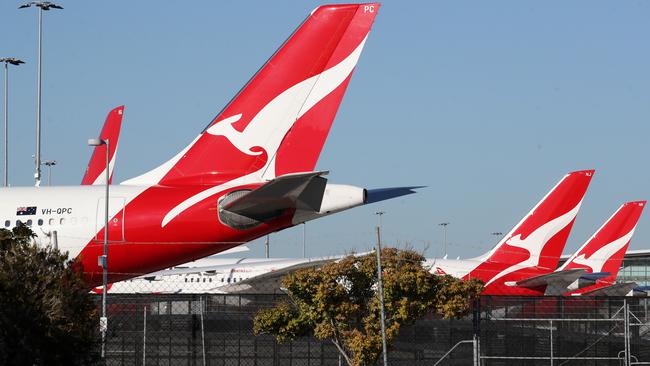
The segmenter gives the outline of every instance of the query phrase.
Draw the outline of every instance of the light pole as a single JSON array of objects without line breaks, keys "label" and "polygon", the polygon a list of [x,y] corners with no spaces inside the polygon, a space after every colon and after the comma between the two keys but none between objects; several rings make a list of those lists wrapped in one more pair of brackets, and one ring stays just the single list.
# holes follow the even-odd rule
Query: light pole
[{"label": "light pole", "polygon": [[34,177],[36,186],[40,186],[41,174],[41,110],[42,60],[42,18],[43,11],[47,11],[51,9],[63,9],[63,7],[54,3],[46,1],[33,1],[19,6],[19,9],[35,6],[39,8],[38,13],[38,55],[37,78],[37,100],[36,123],[36,144],[35,163],[36,171]]},{"label": "light pole", "polygon": [[42,164],[47,166],[48,168],[48,186],[51,186],[51,177],[52,167],[56,165],[58,163],[54,160],[46,160],[42,162]]},{"label": "light pole", "polygon": [[446,258],[447,254],[447,226],[451,223],[449,222],[441,222],[443,223],[439,223],[438,225],[443,227],[443,241],[444,255]]},{"label": "light pole", "polygon": [[108,274],[107,270],[108,246],[108,241],[109,203],[109,191],[110,183],[109,160],[110,143],[108,139],[93,138],[88,140],[88,145],[97,147],[98,146],[105,145],[106,155],[105,170],[106,174],[105,179],[105,211],[104,242],[103,255],[98,257],[98,265],[102,266],[103,272],[102,305],[102,316],[100,319],[100,330],[102,338],[101,357],[105,358],[105,342],[107,327],[106,300],[107,296],[107,288]]},{"label": "light pole", "polygon": [[3,181],[6,188],[8,185],[8,65],[10,64],[16,66],[24,63],[24,61],[14,58],[0,58],[0,62],[4,63],[4,163],[3,161],[4,177]]},{"label": "light pole", "polygon": [[378,217],[377,238],[377,246],[376,250],[377,262],[378,270],[377,268],[378,290],[380,301],[381,325],[382,339],[382,343],[383,365],[386,366],[388,365],[387,356],[387,343],[386,339],[385,318],[385,308],[383,290],[382,268],[381,257],[381,237],[382,215],[386,213],[383,211],[379,211],[375,213]]},{"label": "light pole", "polygon": [[302,257],[305,258],[306,258],[306,222],[303,222],[303,234],[302,251]]}]

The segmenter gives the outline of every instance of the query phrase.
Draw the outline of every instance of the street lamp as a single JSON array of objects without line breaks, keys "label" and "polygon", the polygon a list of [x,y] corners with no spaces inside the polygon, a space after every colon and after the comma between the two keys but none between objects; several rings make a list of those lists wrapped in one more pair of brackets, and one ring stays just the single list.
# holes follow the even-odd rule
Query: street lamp
[{"label": "street lamp", "polygon": [[8,186],[8,65],[10,64],[16,66],[24,63],[24,61],[14,58],[0,58],[0,62],[4,63],[4,160],[3,164],[4,172],[4,178],[3,180],[5,188]]},{"label": "street lamp", "polygon": [[447,254],[447,226],[451,223],[449,222],[443,222],[438,224],[438,226],[443,226],[443,233],[444,241],[443,239],[444,255],[446,258]]},{"label": "street lamp", "polygon": [[43,11],[47,11],[51,9],[63,9],[63,7],[54,3],[46,1],[33,1],[19,6],[19,9],[35,6],[39,8],[38,13],[38,55],[37,78],[37,100],[36,123],[36,144],[35,163],[36,171],[34,177],[36,186],[40,186],[41,174],[41,103],[42,57],[42,17]]},{"label": "street lamp", "polygon": [[53,160],[46,160],[42,162],[42,164],[47,166],[48,168],[48,186],[51,186],[51,177],[52,167],[56,165],[57,163],[57,161]]},{"label": "street lamp", "polygon": [[101,357],[105,358],[105,340],[107,328],[106,300],[107,294],[107,288],[108,274],[107,269],[108,247],[108,238],[109,206],[109,190],[110,182],[109,159],[110,144],[109,139],[103,139],[96,138],[88,140],[88,145],[96,147],[98,146],[105,145],[106,149],[105,160],[105,170],[106,174],[105,179],[105,210],[104,243],[103,255],[98,257],[98,265],[102,266],[103,272],[102,307],[102,316],[100,319],[100,330],[102,337]]}]

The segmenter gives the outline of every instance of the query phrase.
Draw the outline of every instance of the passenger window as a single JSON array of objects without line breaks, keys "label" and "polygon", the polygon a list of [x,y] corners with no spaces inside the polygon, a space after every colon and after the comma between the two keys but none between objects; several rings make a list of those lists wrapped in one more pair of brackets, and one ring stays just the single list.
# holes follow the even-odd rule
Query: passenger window
[{"label": "passenger window", "polygon": [[32,225],[32,221],[33,220],[29,219],[26,221],[26,225],[31,227]]},{"label": "passenger window", "polygon": [[23,225],[22,224],[21,220],[16,220],[16,227],[21,226],[19,225]]},{"label": "passenger window", "polygon": [[10,220],[6,220],[5,223],[5,227],[9,227],[11,224]]},{"label": "passenger window", "polygon": [[49,225],[52,226],[55,224],[55,220],[52,218],[51,217],[48,221]]},{"label": "passenger window", "polygon": [[38,226],[42,226],[44,222],[43,219],[38,219]]},{"label": "passenger window", "polygon": [[60,225],[64,225],[66,221],[65,218],[61,218],[60,221]]}]

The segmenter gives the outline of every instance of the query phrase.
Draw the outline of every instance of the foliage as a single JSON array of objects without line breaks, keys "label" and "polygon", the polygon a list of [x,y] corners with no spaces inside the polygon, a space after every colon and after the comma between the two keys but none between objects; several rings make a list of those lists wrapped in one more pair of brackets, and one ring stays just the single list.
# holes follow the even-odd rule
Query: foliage
[{"label": "foliage", "polygon": [[97,342],[98,317],[95,304],[90,296],[79,271],[75,270],[76,263],[67,259],[67,255],[48,247],[40,247],[33,243],[34,234],[28,227],[20,226],[12,230],[0,229],[0,364],[23,365],[69,365],[88,364],[93,363]]},{"label": "foliage", "polygon": [[[376,362],[382,350],[379,297],[377,293],[377,266],[375,254],[361,256],[348,256],[336,262],[329,263],[318,269],[306,269],[297,271],[284,278],[283,285],[288,291],[288,300],[277,304],[275,308],[261,310],[255,317],[254,330],[256,334],[266,333],[273,334],[280,343],[305,336],[312,335],[319,339],[332,341],[350,366],[370,365]],[[471,303],[483,289],[479,281],[462,281],[449,276],[436,276],[423,266],[424,257],[414,251],[385,248],[382,252],[383,285],[385,302],[387,344],[391,343],[403,325],[412,324],[415,320],[432,311],[447,318],[464,316],[469,312]]]}]

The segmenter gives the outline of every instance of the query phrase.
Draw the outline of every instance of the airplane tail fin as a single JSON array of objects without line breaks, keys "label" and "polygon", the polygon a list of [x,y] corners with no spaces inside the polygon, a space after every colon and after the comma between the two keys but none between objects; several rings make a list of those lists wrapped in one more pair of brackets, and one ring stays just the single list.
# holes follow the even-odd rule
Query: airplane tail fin
[{"label": "airplane tail fin", "polygon": [[485,279],[488,284],[508,274],[524,267],[543,267],[552,270],[556,268],[584,196],[595,170],[585,170],[570,173],[564,176],[556,186],[489,252],[478,258],[482,263],[477,270],[483,273],[490,273],[490,279]]},{"label": "airplane tail fin", "polygon": [[636,226],[645,206],[646,201],[636,201],[624,203],[596,232],[596,233],[581,246],[565,263],[559,270],[579,268],[584,268],[589,273],[600,273],[604,272],[608,273],[607,277],[601,279],[601,281],[615,280],[635,230]]},{"label": "airplane tail fin", "polygon": [[[115,160],[118,144],[122,120],[123,118],[124,106],[119,106],[110,111],[106,119],[100,134],[99,138],[103,140],[109,140],[109,182],[112,181],[113,172],[115,164]],[[94,148],[92,155],[81,183],[83,185],[105,185],[105,174],[106,164],[105,159],[106,149],[106,145],[99,145]]]},{"label": "airplane tail fin", "polygon": [[122,184],[198,184],[213,185],[245,176],[247,181],[261,181],[292,173],[313,171],[345,91],[358,60],[379,7],[378,3],[365,4],[328,5],[317,7],[289,38],[194,141],[174,158],[148,173],[125,182]]}]

